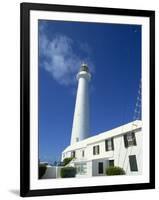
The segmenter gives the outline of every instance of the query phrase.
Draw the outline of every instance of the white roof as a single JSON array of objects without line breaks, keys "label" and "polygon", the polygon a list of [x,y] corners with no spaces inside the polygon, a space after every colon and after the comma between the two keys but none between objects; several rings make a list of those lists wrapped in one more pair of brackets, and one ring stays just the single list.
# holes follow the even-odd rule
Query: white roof
[{"label": "white roof", "polygon": [[127,124],[121,126],[105,132],[99,134],[85,139],[74,144],[67,147],[63,152],[66,152],[71,151],[75,149],[85,148],[88,145],[94,143],[96,143],[103,140],[108,139],[112,137],[118,136],[130,131],[134,131],[141,128],[142,126],[142,122],[141,120],[137,120],[132,122],[131,122]]}]

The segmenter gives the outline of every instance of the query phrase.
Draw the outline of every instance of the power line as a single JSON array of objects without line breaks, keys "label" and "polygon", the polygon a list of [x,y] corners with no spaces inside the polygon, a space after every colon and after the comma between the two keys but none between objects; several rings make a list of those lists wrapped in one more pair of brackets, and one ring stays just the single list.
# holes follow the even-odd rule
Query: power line
[{"label": "power line", "polygon": [[[133,123],[137,120],[141,120],[142,115],[141,117],[142,102],[142,94],[141,87],[142,89],[141,81],[140,79],[139,87],[137,93],[136,101],[134,110],[133,115],[133,122],[131,128],[131,132],[135,129],[133,128],[137,128],[138,125],[135,123]],[[128,147],[127,149],[124,157],[123,166],[124,167],[128,153]],[[132,145],[130,150],[129,148],[129,154],[131,154],[133,147]],[[126,171],[128,170],[128,164],[127,162]]]}]

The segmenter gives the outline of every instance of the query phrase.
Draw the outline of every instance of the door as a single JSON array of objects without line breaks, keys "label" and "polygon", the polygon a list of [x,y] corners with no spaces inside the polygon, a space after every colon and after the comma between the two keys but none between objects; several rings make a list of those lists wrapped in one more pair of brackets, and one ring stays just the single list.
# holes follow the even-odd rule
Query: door
[{"label": "door", "polygon": [[103,162],[99,162],[98,165],[98,172],[99,174],[103,174]]}]

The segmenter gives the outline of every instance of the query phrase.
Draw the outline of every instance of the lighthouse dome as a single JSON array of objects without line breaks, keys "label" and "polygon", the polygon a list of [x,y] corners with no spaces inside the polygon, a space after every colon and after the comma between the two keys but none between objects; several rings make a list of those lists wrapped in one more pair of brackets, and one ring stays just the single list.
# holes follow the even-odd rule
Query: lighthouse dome
[{"label": "lighthouse dome", "polygon": [[89,72],[89,68],[88,68],[87,64],[83,63],[80,68],[80,73],[82,71]]}]

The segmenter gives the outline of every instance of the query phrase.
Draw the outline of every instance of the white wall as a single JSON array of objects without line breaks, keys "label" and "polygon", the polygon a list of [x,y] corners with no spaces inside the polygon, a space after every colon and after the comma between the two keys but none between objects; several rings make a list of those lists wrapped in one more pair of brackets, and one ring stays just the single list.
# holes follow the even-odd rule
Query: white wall
[{"label": "white wall", "polygon": [[[107,166],[108,168],[108,161],[106,160],[100,159],[96,159],[98,160],[93,160],[92,163],[92,167],[93,165],[92,170],[92,175],[95,176],[105,176],[105,171]],[[98,167],[99,162],[102,162],[103,164],[103,173],[98,173],[99,165]]]},{"label": "white wall", "polygon": [[[104,161],[103,162],[105,163],[105,160],[109,160],[110,159],[114,160],[114,165],[117,166],[122,167],[125,171],[127,175],[133,175],[142,174],[142,134],[143,134],[141,130],[137,130],[139,131],[135,132],[136,141],[137,145],[135,146],[131,146],[127,148],[125,148],[124,139],[123,140],[123,135],[119,135],[119,136],[113,138],[114,142],[114,151],[106,151],[105,148],[105,140],[103,140],[99,142],[95,142],[86,146],[86,148],[77,149],[77,151],[75,148],[75,155],[76,159],[75,161],[89,160],[93,160],[93,164],[92,165],[93,167],[91,171],[94,171],[91,173],[93,176],[97,176],[98,174],[98,162]],[[136,172],[130,170],[129,155],[135,155],[136,157],[138,169],[138,171]],[[93,155],[93,147],[97,145],[99,145],[99,154],[97,155]],[[85,155],[86,156],[82,157],[82,153],[83,149],[85,151]],[[104,169],[107,165],[106,163],[104,166]],[[66,154],[69,155],[70,151]]]},{"label": "white wall", "polygon": [[[0,157],[1,161],[0,168],[1,173],[0,178],[0,199],[7,199],[16,200],[21,198],[18,196],[19,186],[19,124],[20,120],[19,115],[19,49],[19,3],[22,1],[16,0],[7,0],[1,1],[0,12],[0,20],[1,27],[0,36],[0,51],[1,55],[0,62],[1,60],[0,69],[0,118],[0,133],[1,137],[0,144]],[[51,199],[62,200],[78,200],[85,199],[90,200],[95,199],[102,200],[109,199],[114,200],[118,199],[127,200],[127,199],[132,200],[141,198],[145,200],[152,199],[158,199],[159,185],[159,174],[157,169],[156,179],[157,178],[157,190],[148,190],[117,192],[86,194],[69,195],[40,197],[28,198],[31,200],[36,199],[38,200],[43,199],[47,200]],[[159,5],[158,0],[121,0],[109,0],[105,1],[101,0],[95,1],[97,0],[48,0],[44,1],[40,0],[27,0],[27,2],[41,2],[52,3],[73,4],[82,5],[115,7],[141,9],[154,9],[157,11],[156,16],[156,36],[159,36]],[[159,122],[159,102],[159,57],[156,56],[156,93],[157,91],[156,100],[156,122]],[[156,145],[156,168],[159,169],[159,145]],[[159,49],[158,37],[156,40],[156,51],[158,56]],[[159,123],[156,123],[156,133],[159,131]],[[158,134],[156,134],[156,141],[157,144],[159,140]]]},{"label": "white wall", "polygon": [[[114,138],[114,147],[119,148],[115,150],[114,151],[114,156],[113,156],[115,161],[115,165],[118,166],[123,167],[126,172],[126,174],[130,175],[141,174],[142,172],[142,133],[143,132],[139,131],[135,133],[136,140],[137,144],[136,146],[132,146],[127,148],[125,148],[123,137],[120,137]],[[131,172],[130,169],[129,159],[129,155],[135,155],[137,160],[138,172]]]},{"label": "white wall", "polygon": [[44,175],[43,174],[42,179],[55,178],[60,178],[60,172],[62,167],[58,166],[47,166],[47,168]]}]

